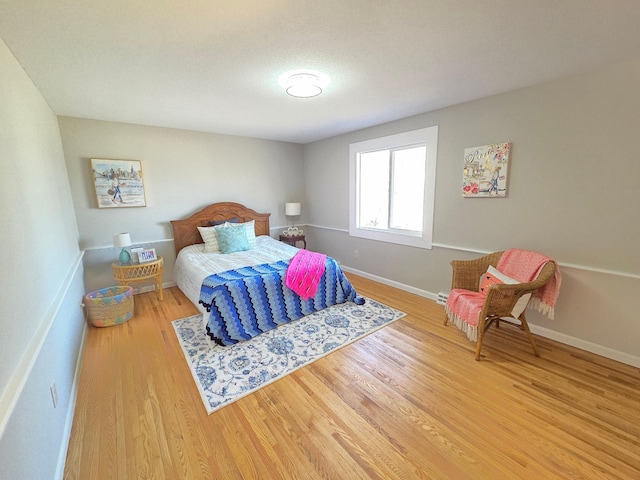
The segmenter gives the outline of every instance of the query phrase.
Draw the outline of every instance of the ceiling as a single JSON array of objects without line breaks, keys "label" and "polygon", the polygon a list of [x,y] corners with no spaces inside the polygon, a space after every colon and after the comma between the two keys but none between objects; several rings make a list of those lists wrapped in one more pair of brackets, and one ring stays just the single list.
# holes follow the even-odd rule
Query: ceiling
[{"label": "ceiling", "polygon": [[[637,56],[640,51],[640,0],[132,0],[0,0],[0,35],[58,116],[62,115],[304,143],[577,73]],[[332,79],[321,96],[304,99],[287,96],[277,80],[285,71],[303,68],[321,71]]]}]

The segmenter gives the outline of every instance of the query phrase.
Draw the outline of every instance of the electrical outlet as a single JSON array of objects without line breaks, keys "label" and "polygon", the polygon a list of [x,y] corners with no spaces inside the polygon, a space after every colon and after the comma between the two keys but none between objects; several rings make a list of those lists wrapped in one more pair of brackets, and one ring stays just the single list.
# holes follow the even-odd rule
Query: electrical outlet
[{"label": "electrical outlet", "polygon": [[56,387],[55,382],[51,385],[50,389],[52,398],[53,406],[55,408],[57,407],[58,399],[57,391]]},{"label": "electrical outlet", "polygon": [[359,257],[359,252],[358,250],[354,250],[353,255],[355,259],[358,259]]}]

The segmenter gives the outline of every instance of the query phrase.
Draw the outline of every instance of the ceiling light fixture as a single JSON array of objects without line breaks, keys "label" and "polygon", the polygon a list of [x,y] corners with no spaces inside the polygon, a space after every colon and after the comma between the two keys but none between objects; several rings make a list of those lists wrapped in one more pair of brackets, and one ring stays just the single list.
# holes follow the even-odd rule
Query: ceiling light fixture
[{"label": "ceiling light fixture", "polygon": [[286,93],[293,97],[304,98],[314,97],[320,95],[324,87],[329,83],[328,76],[317,72],[303,71],[298,70],[287,73],[281,76],[280,83],[285,89]]},{"label": "ceiling light fixture", "polygon": [[293,75],[288,79],[286,93],[292,96],[305,98],[317,96],[322,93],[322,89],[319,85],[319,78],[315,75],[307,73],[303,73],[299,74]]}]

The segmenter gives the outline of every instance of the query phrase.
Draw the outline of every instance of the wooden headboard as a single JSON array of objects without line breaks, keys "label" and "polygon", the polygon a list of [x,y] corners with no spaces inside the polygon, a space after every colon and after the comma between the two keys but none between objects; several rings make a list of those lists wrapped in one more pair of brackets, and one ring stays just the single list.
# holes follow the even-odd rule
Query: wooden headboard
[{"label": "wooden headboard", "polygon": [[270,230],[269,221],[270,213],[261,214],[240,204],[231,202],[223,202],[210,205],[184,219],[171,221],[173,232],[176,256],[180,250],[187,246],[195,244],[204,243],[197,228],[199,226],[210,226],[210,221],[218,221],[231,219],[237,217],[240,222],[245,222],[255,220],[255,232],[256,236],[263,235],[270,235]]}]

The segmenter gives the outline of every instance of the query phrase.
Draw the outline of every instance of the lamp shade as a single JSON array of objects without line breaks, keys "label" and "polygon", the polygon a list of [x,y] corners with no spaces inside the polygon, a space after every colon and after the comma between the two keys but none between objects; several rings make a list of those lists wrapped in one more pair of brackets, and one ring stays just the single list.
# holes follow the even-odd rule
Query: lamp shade
[{"label": "lamp shade", "polygon": [[129,233],[117,233],[119,234],[114,234],[113,239],[113,245],[120,248],[127,247],[132,245],[131,238]]},{"label": "lamp shade", "polygon": [[301,203],[285,203],[285,215],[288,216],[297,216],[301,214]]}]

